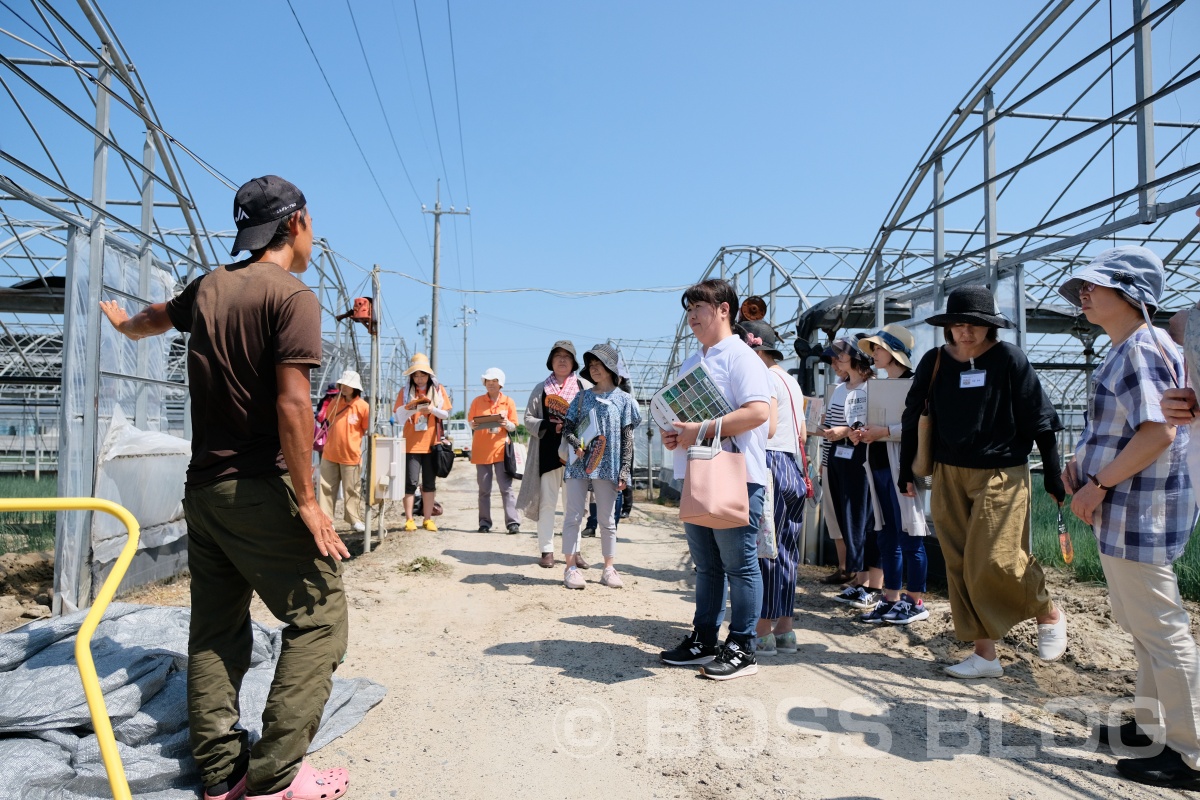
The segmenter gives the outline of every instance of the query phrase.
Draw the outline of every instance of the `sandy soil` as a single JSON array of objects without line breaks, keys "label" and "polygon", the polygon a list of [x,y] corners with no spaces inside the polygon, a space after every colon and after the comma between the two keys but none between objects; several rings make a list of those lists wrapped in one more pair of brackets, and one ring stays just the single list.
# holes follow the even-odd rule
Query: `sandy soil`
[{"label": "sandy soil", "polygon": [[[1012,797],[1161,798],[1164,792],[1118,780],[1112,755],[1088,740],[1089,722],[1121,708],[1132,691],[1134,662],[1130,642],[1113,622],[1102,589],[1054,577],[1053,591],[1069,615],[1071,643],[1065,658],[1048,665],[1033,658],[1035,630],[1031,622],[1015,629],[1000,647],[1006,675],[998,680],[963,682],[943,677],[940,666],[964,658],[968,646],[953,640],[947,601],[931,599],[931,620],[905,628],[860,625],[815,581],[825,570],[803,568],[796,613],[800,653],[762,660],[758,675],[724,683],[701,679],[695,669],[666,667],[656,657],[691,629],[692,571],[675,511],[641,502],[619,530],[618,564],[627,588],[603,588],[595,565],[582,592],[562,588],[562,567],[539,569],[532,525],[520,534],[476,533],[474,472],[460,462],[437,496],[448,510],[439,533],[402,533],[394,516],[385,542],[349,563],[345,578],[352,609],[351,648],[339,675],[368,677],[389,687],[388,697],[349,734],[312,756],[318,766],[348,765],[352,797],[561,797],[579,794],[643,798]],[[187,604],[186,578],[124,598],[137,603]],[[594,564],[600,560],[599,539],[585,539],[584,554]],[[257,602],[255,616],[270,620]]]}]

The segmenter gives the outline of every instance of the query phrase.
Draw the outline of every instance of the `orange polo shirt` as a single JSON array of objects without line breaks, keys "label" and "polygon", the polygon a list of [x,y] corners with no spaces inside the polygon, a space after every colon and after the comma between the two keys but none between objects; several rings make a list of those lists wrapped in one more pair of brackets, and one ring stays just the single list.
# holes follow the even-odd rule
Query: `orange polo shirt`
[{"label": "orange polo shirt", "polygon": [[361,397],[348,401],[339,396],[330,401],[327,411],[327,418],[330,422],[325,448],[322,455],[323,459],[330,462],[345,465],[356,465],[360,463],[363,434],[367,432],[369,425],[369,405]]},{"label": "orange polo shirt", "polygon": [[[504,427],[500,426],[493,431],[485,428],[473,431],[471,463],[481,465],[498,463],[504,461],[504,448],[509,436]],[[511,398],[501,392],[494,403],[486,393],[473,399],[467,415],[468,424],[473,426],[474,417],[500,414],[513,423],[517,424],[516,406]]]},{"label": "orange polo shirt", "polygon": [[[403,434],[405,441],[405,451],[409,454],[426,454],[432,452],[432,446],[438,441],[437,432],[439,420],[431,415],[413,413],[406,421],[403,430]],[[440,409],[449,410],[452,404],[440,385],[436,389],[441,400]],[[402,389],[398,395],[393,409],[393,413],[403,408],[407,401],[405,395],[406,389]],[[416,430],[416,422],[419,417],[424,417],[427,424],[425,430]],[[437,397],[431,401],[437,403]]]}]

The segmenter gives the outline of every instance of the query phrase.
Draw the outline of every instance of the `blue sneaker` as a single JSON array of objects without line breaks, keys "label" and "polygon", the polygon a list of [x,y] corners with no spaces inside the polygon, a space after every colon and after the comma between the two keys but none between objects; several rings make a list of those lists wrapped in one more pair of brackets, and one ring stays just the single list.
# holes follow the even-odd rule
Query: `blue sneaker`
[{"label": "blue sneaker", "polygon": [[884,599],[880,599],[876,603],[873,609],[866,613],[862,614],[857,617],[857,621],[870,624],[882,624],[885,620],[885,616],[890,613],[896,603],[891,602]]},{"label": "blue sneaker", "polygon": [[789,631],[786,633],[775,635],[776,652],[789,654],[798,652],[798,645],[795,631]]},{"label": "blue sneaker", "polygon": [[900,599],[895,603],[890,611],[883,617],[883,621],[895,625],[907,625],[911,623],[928,619],[929,613],[921,600],[914,603],[909,595],[903,593]]}]

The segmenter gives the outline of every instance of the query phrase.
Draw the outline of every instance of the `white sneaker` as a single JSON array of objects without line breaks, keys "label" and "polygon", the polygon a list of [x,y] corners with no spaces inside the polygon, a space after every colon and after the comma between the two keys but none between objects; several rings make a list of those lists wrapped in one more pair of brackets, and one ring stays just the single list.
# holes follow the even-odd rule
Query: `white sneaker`
[{"label": "white sneaker", "polygon": [[614,567],[609,566],[604,568],[601,580],[601,584],[605,585],[611,588],[622,588],[624,584],[620,576],[617,572]]},{"label": "white sneaker", "polygon": [[1067,646],[1067,628],[1065,612],[1059,607],[1059,619],[1055,624],[1038,624],[1038,638],[1037,655],[1041,660],[1049,662],[1057,660],[1064,654]]},{"label": "white sneaker", "polygon": [[1003,676],[1003,670],[998,658],[990,661],[976,654],[973,654],[958,664],[945,667],[943,672],[952,677],[962,679],[987,678]]},{"label": "white sneaker", "polygon": [[365,526],[363,522],[360,521],[353,523],[353,528],[355,532],[361,533],[365,532]]},{"label": "white sneaker", "polygon": [[580,570],[573,566],[567,566],[564,572],[564,586],[569,589],[585,589],[586,583]]}]

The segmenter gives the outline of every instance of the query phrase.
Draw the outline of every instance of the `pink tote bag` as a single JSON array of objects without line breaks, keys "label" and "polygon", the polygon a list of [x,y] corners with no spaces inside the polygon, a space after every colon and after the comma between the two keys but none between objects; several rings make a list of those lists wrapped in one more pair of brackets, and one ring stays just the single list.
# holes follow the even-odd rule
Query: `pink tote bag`
[{"label": "pink tote bag", "polygon": [[708,423],[702,424],[697,444],[688,448],[685,477],[680,502],[680,521],[714,529],[728,529],[749,525],[749,500],[747,490],[747,473],[744,453],[724,451],[721,447],[721,423],[718,419],[715,435],[710,445],[701,445]]}]

